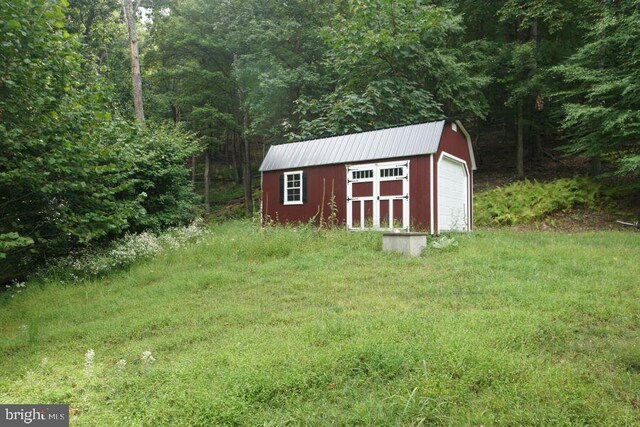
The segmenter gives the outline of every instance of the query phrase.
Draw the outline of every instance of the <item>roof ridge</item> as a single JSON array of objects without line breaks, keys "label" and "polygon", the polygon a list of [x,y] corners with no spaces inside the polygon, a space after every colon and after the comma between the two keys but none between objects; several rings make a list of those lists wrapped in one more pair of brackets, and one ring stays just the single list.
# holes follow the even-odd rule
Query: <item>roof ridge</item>
[{"label": "roof ridge", "polygon": [[315,138],[306,139],[298,140],[276,144],[270,146],[278,146],[288,144],[294,144],[312,141],[316,141],[326,139],[336,138],[354,135],[358,135],[388,130],[402,128],[439,123],[440,122],[446,122],[450,119],[444,119],[440,120],[401,125],[394,125],[377,129],[366,130],[357,132],[347,133]]}]

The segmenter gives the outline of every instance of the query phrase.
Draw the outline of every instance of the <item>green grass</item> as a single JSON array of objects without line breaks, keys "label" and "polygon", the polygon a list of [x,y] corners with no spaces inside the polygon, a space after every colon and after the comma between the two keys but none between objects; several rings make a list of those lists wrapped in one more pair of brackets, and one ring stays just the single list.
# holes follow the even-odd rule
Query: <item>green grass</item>
[{"label": "green grass", "polygon": [[[270,425],[510,425],[640,425],[640,234],[632,233],[555,234],[496,231],[457,236],[460,245],[412,259],[381,252],[380,234],[284,229],[255,230],[244,221],[215,226],[204,243],[168,253],[101,280],[81,284],[29,283],[26,291],[0,300],[0,402],[69,403],[77,412],[74,425]],[[93,374],[83,373],[86,350],[96,350]],[[157,360],[152,366],[141,363],[140,354],[149,349]],[[128,363],[122,371],[114,365],[122,358]]]}]

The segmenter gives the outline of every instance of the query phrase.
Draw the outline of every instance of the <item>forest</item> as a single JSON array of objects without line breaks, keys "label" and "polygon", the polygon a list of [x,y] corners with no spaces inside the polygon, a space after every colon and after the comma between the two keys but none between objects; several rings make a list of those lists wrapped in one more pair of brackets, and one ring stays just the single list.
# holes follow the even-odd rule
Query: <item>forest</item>
[{"label": "forest", "polygon": [[[213,198],[224,190],[218,184],[230,180],[242,187],[245,216],[257,212],[254,201],[259,189],[258,165],[271,144],[449,118],[463,121],[477,142],[496,129],[502,129],[504,146],[516,153],[504,167],[516,178],[526,178],[528,167],[542,158],[545,144],[552,140],[562,154],[589,159],[593,176],[607,175],[637,186],[640,169],[640,0],[138,0],[10,0],[0,3],[0,282],[20,277],[50,259],[94,245],[101,245],[128,233],[157,232],[209,214]],[[142,102],[133,102],[131,42],[138,48]],[[136,31],[131,34],[124,19],[127,4],[132,6]]]}]

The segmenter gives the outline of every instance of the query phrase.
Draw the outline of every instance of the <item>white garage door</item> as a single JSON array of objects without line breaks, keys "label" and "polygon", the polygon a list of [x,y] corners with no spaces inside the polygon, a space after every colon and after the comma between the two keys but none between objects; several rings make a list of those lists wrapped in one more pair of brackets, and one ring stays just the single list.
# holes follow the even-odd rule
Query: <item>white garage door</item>
[{"label": "white garage door", "polygon": [[467,185],[468,181],[467,171],[463,162],[451,158],[447,156],[442,156],[438,165],[438,226],[440,231],[457,230],[469,230]]}]

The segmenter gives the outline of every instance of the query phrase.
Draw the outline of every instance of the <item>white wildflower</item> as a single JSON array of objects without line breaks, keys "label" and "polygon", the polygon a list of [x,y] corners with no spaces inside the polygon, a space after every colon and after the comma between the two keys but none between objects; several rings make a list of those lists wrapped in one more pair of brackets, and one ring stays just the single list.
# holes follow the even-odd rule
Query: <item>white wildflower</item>
[{"label": "white wildflower", "polygon": [[[79,281],[88,276],[97,276],[117,269],[126,267],[139,260],[154,257],[166,251],[180,248],[190,243],[200,242],[202,237],[210,233],[201,219],[187,226],[171,228],[159,235],[148,232],[143,232],[139,234],[127,234],[107,248],[99,249],[89,249],[73,253],[66,257],[58,260],[47,269],[39,273],[43,275],[48,275],[52,272],[62,272],[67,280]],[[21,283],[17,288],[21,288],[27,286]]]},{"label": "white wildflower", "polygon": [[119,370],[123,370],[127,367],[126,366],[127,363],[125,359],[120,359],[116,364],[116,368],[118,368]]},{"label": "white wildflower", "polygon": [[93,374],[94,362],[95,352],[93,349],[89,349],[85,354],[85,360],[84,369],[85,375],[90,376]]},{"label": "white wildflower", "polygon": [[156,360],[153,356],[151,352],[147,350],[142,353],[141,360],[142,360],[144,364],[148,365],[153,364]]}]

